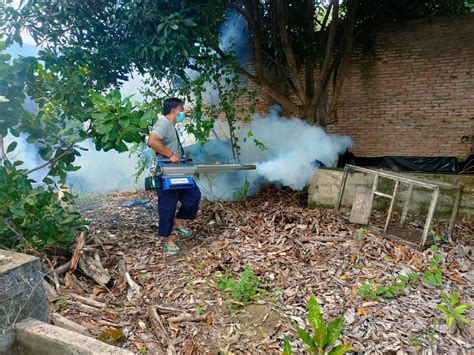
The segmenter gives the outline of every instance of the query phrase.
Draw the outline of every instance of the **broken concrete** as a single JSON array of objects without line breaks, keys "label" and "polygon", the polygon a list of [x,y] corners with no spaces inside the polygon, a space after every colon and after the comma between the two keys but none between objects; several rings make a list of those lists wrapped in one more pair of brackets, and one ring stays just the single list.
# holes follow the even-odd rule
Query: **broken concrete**
[{"label": "broken concrete", "polygon": [[16,334],[13,352],[15,354],[53,355],[104,355],[108,354],[121,355],[129,355],[134,353],[127,350],[112,346],[89,337],[39,321],[31,319],[27,319],[15,325],[15,330]]},{"label": "broken concrete", "polygon": [[44,321],[48,320],[47,297],[43,285],[43,273],[41,269],[41,264],[39,259],[33,256],[4,250],[0,250],[0,338],[11,330],[15,323],[27,318],[33,318]]}]

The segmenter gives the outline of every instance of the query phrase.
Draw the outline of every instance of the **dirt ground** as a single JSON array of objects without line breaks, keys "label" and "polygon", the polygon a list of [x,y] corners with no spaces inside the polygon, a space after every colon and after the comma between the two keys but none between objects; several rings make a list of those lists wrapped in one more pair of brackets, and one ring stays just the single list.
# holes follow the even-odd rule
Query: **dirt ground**
[{"label": "dirt ground", "polygon": [[[244,202],[202,202],[198,219],[187,225],[195,232],[193,237],[178,237],[177,243],[183,251],[177,255],[167,255],[156,236],[157,215],[155,194],[143,192],[121,192],[82,201],[78,207],[91,222],[84,251],[97,251],[103,265],[111,274],[111,281],[102,287],[77,269],[59,280],[58,295],[49,295],[52,315],[59,314],[82,326],[85,333],[140,354],[180,353],[184,354],[281,353],[284,335],[288,336],[295,353],[302,353],[304,348],[295,331],[295,326],[308,327],[306,305],[310,295],[315,295],[327,321],[343,314],[346,321],[339,342],[352,345],[354,352],[375,353],[424,351],[438,353],[469,353],[474,351],[472,325],[452,332],[442,321],[437,304],[441,302],[440,289],[419,281],[409,285],[403,293],[393,298],[366,299],[358,295],[358,288],[368,281],[385,284],[398,275],[415,272],[421,275],[427,268],[431,254],[429,250],[421,252],[383,238],[380,234],[360,229],[332,211],[307,209],[304,197],[299,197],[290,191],[267,188]],[[474,251],[473,224],[460,220],[455,227],[454,244],[441,244],[443,279],[442,291],[457,290],[461,302],[471,304],[474,293]],[[262,281],[259,297],[247,304],[241,304],[227,293],[218,289],[218,276],[230,271],[237,277],[247,267]],[[117,265],[120,260],[124,260],[130,276],[140,289],[133,293]],[[57,267],[68,258],[48,260]],[[412,219],[408,228],[420,228],[420,223]],[[446,224],[436,224],[435,229],[441,230]],[[472,308],[467,318],[474,319]]]}]

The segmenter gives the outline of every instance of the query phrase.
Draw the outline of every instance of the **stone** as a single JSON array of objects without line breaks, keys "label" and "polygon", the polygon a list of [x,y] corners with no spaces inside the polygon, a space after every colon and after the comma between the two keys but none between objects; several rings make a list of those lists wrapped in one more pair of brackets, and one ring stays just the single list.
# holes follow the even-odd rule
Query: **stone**
[{"label": "stone", "polygon": [[41,269],[41,264],[39,259],[33,256],[4,250],[0,250],[0,326],[0,337],[4,336],[13,327],[15,323],[27,318],[33,318],[44,321],[48,320],[47,297],[43,284],[43,273]]}]

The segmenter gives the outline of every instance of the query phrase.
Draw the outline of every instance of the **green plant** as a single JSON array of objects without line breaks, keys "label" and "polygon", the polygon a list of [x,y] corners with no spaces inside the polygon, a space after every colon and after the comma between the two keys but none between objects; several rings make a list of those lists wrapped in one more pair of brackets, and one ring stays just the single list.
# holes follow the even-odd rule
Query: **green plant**
[{"label": "green plant", "polygon": [[425,271],[423,274],[424,281],[430,285],[435,287],[443,285],[443,275],[442,271],[440,267],[443,260],[442,255],[438,253],[438,246],[437,242],[441,240],[440,236],[432,231],[434,238],[434,244],[430,246],[431,256],[430,265],[430,269]]},{"label": "green plant", "polygon": [[[336,355],[343,354],[352,349],[352,346],[344,344],[335,346],[343,327],[344,317],[342,316],[338,317],[328,324],[325,322],[319,306],[314,296],[312,294],[308,303],[309,314],[308,315],[308,322],[313,330],[315,335],[311,335],[303,329],[299,327],[295,328],[301,339],[309,348],[308,351],[311,354],[323,354]],[[285,336],[284,343],[284,349],[283,354],[287,355],[292,353],[291,346],[289,340]]]},{"label": "green plant", "polygon": [[139,349],[139,353],[140,355],[144,355],[148,354],[148,351],[146,347],[144,346]]},{"label": "green plant", "polygon": [[465,325],[470,323],[468,319],[463,314],[472,307],[468,304],[459,304],[457,296],[457,293],[453,290],[449,296],[442,292],[441,293],[441,297],[445,304],[438,304],[437,306],[443,313],[442,319],[444,320],[449,328],[452,328],[459,324]]},{"label": "green plant", "polygon": [[[410,282],[410,281],[415,282],[418,280],[418,275],[415,273],[411,273],[407,275],[399,275],[393,280],[395,281],[385,286],[377,284],[370,280],[358,288],[358,295],[364,298],[375,300],[379,296],[388,299],[393,298],[399,295],[405,291]],[[388,281],[392,278],[387,278]]]},{"label": "green plant", "polygon": [[248,180],[246,178],[241,188],[233,193],[233,199],[235,200],[242,201],[246,201],[248,197],[249,190],[250,184]]},{"label": "green plant", "polygon": [[205,263],[202,261],[200,261],[196,263],[195,267],[198,269],[204,269],[205,267]]},{"label": "green plant", "polygon": [[359,287],[358,291],[358,295],[364,298],[374,300],[377,298],[377,294],[373,289],[373,281],[369,281]]},{"label": "green plant", "polygon": [[223,277],[219,277],[217,281],[217,285],[219,290],[224,291],[229,293],[238,301],[243,303],[247,303],[251,301],[256,299],[263,290],[259,289],[262,283],[258,278],[253,272],[252,268],[247,268],[240,274],[238,283],[235,281],[231,272],[227,271]]},{"label": "green plant", "polygon": [[197,306],[195,309],[195,313],[198,315],[200,315],[204,314],[205,310],[206,310],[205,307],[201,306]]},{"label": "green plant", "polygon": [[409,345],[415,347],[417,347],[421,345],[422,343],[420,339],[419,339],[415,336],[409,336],[408,341]]},{"label": "green plant", "polygon": [[362,228],[357,229],[357,234],[358,240],[363,240],[367,231],[367,229],[362,227]]},{"label": "green plant", "polygon": [[55,303],[55,305],[59,308],[57,309],[62,310],[66,308],[67,306],[67,301],[65,299],[62,298],[58,299]]},{"label": "green plant", "polygon": [[[17,169],[23,162],[17,161],[13,164],[6,160],[0,170],[0,245],[9,248],[17,248],[24,251],[36,250],[41,252],[44,248],[54,245],[69,251],[70,246],[75,237],[77,229],[83,229],[87,226],[87,222],[81,218],[80,214],[63,207],[59,203],[57,194],[52,189],[41,186],[33,187],[34,180],[28,178],[25,169]],[[70,202],[74,196],[68,193],[64,193],[63,202]]]}]

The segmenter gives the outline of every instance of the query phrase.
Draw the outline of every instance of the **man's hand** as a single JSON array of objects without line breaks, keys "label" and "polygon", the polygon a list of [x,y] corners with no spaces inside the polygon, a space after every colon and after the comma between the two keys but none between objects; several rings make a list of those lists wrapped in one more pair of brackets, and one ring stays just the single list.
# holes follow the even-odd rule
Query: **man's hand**
[{"label": "man's hand", "polygon": [[170,158],[171,163],[179,163],[180,161],[180,157],[173,153]]}]

